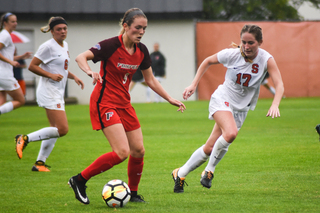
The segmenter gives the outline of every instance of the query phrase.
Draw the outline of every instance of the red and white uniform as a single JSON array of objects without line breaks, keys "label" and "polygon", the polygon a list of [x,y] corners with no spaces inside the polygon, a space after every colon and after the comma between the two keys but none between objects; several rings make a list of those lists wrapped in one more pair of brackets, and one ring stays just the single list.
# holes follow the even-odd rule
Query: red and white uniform
[{"label": "red and white uniform", "polygon": [[[106,109],[120,110],[123,109],[132,108],[130,100],[129,87],[133,74],[134,74],[140,65],[141,70],[148,69],[151,65],[151,61],[147,47],[141,43],[135,44],[135,51],[133,55],[130,55],[127,51],[122,40],[122,35],[121,35],[102,41],[90,49],[94,55],[93,62],[95,63],[99,61],[101,62],[100,71],[100,75],[102,78],[102,84],[98,81],[91,95],[90,102],[90,112],[93,129],[101,129],[109,125],[107,122],[112,121],[115,111],[105,110]],[[120,120],[122,121],[127,120],[120,116]],[[133,111],[134,116],[135,116],[134,109]]]},{"label": "red and white uniform", "polygon": [[41,76],[39,82],[37,89],[37,102],[39,106],[49,109],[58,110],[64,110],[64,94],[68,76],[68,65],[70,60],[67,42],[63,41],[63,48],[53,38],[40,45],[39,49],[37,51],[34,56],[43,62],[39,66],[44,70],[51,73],[57,74],[61,74],[64,78],[58,82],[46,77]]},{"label": "red and white uniform", "polygon": [[[253,63],[247,62],[241,54],[239,48],[225,49],[217,53],[218,61],[225,66],[227,70],[224,83],[218,87],[212,95],[209,106],[209,119],[213,119],[212,116],[217,110],[228,110],[233,112],[238,128],[240,128],[244,120],[249,109],[254,110],[258,99],[260,89],[260,85],[267,71],[267,62],[272,56],[266,51],[259,48],[257,56],[254,58]],[[242,117],[238,125],[237,118]],[[239,115],[243,112],[241,116]]]}]

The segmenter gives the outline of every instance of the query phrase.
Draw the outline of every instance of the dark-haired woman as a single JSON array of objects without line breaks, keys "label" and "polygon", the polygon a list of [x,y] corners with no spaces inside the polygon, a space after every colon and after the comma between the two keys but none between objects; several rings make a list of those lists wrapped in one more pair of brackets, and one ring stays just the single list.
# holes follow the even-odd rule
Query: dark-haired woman
[{"label": "dark-haired woman", "polygon": [[39,82],[36,95],[38,105],[46,110],[46,114],[50,124],[50,127],[46,127],[26,135],[18,135],[15,137],[17,154],[20,160],[22,158],[23,150],[30,142],[38,141],[42,141],[39,153],[36,161],[31,171],[48,172],[50,171],[45,163],[51,153],[58,138],[67,134],[68,130],[68,123],[65,111],[64,93],[66,85],[67,78],[72,79],[83,89],[84,85],[82,81],[68,70],[69,61],[70,61],[68,48],[68,44],[64,40],[66,39],[68,30],[66,21],[61,17],[53,17],[50,18],[47,26],[40,28],[43,33],[51,32],[52,38],[41,45],[37,51],[29,66],[29,70],[38,75],[41,76]]},{"label": "dark-haired woman", "polygon": [[[130,101],[129,86],[133,75],[140,66],[144,78],[147,85],[171,104],[180,108],[177,110],[182,112],[185,108],[184,104],[179,101],[172,98],[163,88],[153,75],[151,65],[151,61],[148,50],[144,44],[140,43],[147,27],[147,19],[144,13],[138,8],[132,8],[127,11],[120,23],[121,27],[120,35],[101,41],[93,47],[77,56],[76,60],[80,68],[89,76],[93,78],[93,84],[96,84],[90,100],[90,112],[91,122],[94,130],[101,130],[110,144],[112,151],[102,155],[98,158],[78,175],[71,177],[68,183],[73,188],[76,199],[85,204],[89,204],[89,200],[86,194],[86,182],[92,177],[108,170],[114,166],[122,162],[129,156],[128,165],[128,184],[131,191],[131,202],[145,202],[142,196],[137,193],[144,163],[143,159],[145,151],[143,143],[143,138],[140,124]],[[95,63],[101,60],[100,73],[93,72],[88,64],[87,60],[91,60]]]},{"label": "dark-haired woman", "polygon": [[222,63],[227,69],[224,83],[218,87],[211,97],[209,105],[209,120],[215,120],[215,124],[211,133],[205,144],[196,150],[185,164],[180,168],[173,170],[172,175],[175,182],[174,192],[179,193],[184,192],[185,177],[192,171],[201,165],[209,159],[208,163],[205,169],[202,173],[200,183],[207,188],[211,187],[213,177],[216,166],[227,152],[229,146],[235,139],[247,115],[249,109],[254,110],[258,99],[260,86],[264,76],[268,70],[276,89],[273,101],[266,115],[273,118],[280,116],[279,105],[284,92],[284,88],[280,72],[274,59],[268,52],[260,48],[263,41],[262,36],[262,29],[256,25],[245,25],[240,32],[241,42],[241,46],[231,49],[225,49],[213,55],[206,58],[199,67],[196,75],[190,86],[185,89],[183,93],[183,98],[187,99],[194,93],[201,78],[210,65]]},{"label": "dark-haired woman", "polygon": [[[20,63],[16,61],[18,60],[25,59],[30,57],[31,53],[27,52],[22,55],[18,56],[14,56],[15,48],[12,39],[10,35],[12,31],[16,29],[17,23],[17,17],[13,13],[7,12],[1,16],[0,35],[0,115],[11,111],[25,104],[25,99],[22,91],[17,81],[13,75],[13,67],[18,67]],[[6,94],[8,94],[12,97],[13,101],[6,102]]]}]

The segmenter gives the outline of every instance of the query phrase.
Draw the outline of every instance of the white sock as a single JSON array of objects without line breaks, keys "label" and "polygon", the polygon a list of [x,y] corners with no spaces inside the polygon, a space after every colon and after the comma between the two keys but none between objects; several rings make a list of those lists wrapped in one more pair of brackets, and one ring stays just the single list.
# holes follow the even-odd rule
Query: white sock
[{"label": "white sock", "polygon": [[9,112],[13,110],[13,104],[10,100],[10,102],[8,102],[0,106],[0,114],[4,114]]},{"label": "white sock", "polygon": [[194,152],[186,163],[179,169],[178,174],[179,177],[186,177],[188,174],[189,173],[204,163],[209,158],[208,154],[207,156],[203,150],[203,145]]},{"label": "white sock", "polygon": [[154,91],[155,99],[156,104],[157,103],[162,102],[162,97],[155,92]]},{"label": "white sock", "polygon": [[276,89],[271,86],[270,87],[270,91],[274,96],[276,91],[274,90]]},{"label": "white sock", "polygon": [[44,140],[51,138],[58,138],[59,136],[58,129],[55,127],[46,127],[34,132],[28,134],[29,142],[35,141]]},{"label": "white sock", "polygon": [[151,89],[152,88],[148,87],[146,89],[146,101],[149,102],[151,101]]},{"label": "white sock", "polygon": [[224,136],[220,136],[215,143],[215,144],[212,151],[210,156],[209,161],[205,169],[205,171],[210,171],[214,172],[216,166],[224,156],[228,150],[228,148],[231,143],[229,143],[222,137]]},{"label": "white sock", "polygon": [[44,140],[42,141],[40,149],[37,160],[37,161],[41,160],[40,161],[46,162],[47,157],[48,158],[52,151],[58,138],[49,138],[51,139]]}]

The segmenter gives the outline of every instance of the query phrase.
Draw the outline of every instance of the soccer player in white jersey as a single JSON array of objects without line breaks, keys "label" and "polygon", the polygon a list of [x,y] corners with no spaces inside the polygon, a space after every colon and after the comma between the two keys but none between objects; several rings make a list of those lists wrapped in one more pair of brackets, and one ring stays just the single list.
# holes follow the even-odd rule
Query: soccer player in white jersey
[{"label": "soccer player in white jersey", "polygon": [[[31,52],[27,52],[22,55],[14,56],[15,48],[12,39],[10,35],[12,31],[16,29],[17,23],[17,16],[9,11],[1,16],[0,31],[0,93],[0,114],[7,113],[25,104],[25,99],[21,89],[17,81],[14,77],[13,72],[13,67],[16,67],[20,65],[17,60],[29,58],[31,56]],[[13,100],[6,103],[6,97],[8,93]]]},{"label": "soccer player in white jersey", "polygon": [[279,105],[284,92],[284,87],[280,72],[274,59],[268,52],[260,48],[262,41],[262,31],[260,27],[256,25],[245,25],[240,32],[241,44],[238,48],[225,49],[213,55],[206,58],[199,67],[196,75],[190,86],[185,89],[183,93],[183,98],[187,99],[194,93],[201,78],[210,65],[222,63],[227,69],[224,83],[218,87],[212,95],[209,105],[209,120],[215,120],[215,124],[211,133],[205,144],[196,150],[182,167],[173,170],[172,175],[175,183],[174,190],[175,194],[184,192],[185,179],[188,174],[208,160],[209,160],[205,169],[202,173],[200,183],[207,188],[211,187],[215,169],[217,165],[226,153],[230,144],[234,141],[247,115],[249,109],[254,110],[258,99],[260,86],[262,79],[268,70],[275,86],[276,91],[271,106],[266,115],[274,118],[280,116]]},{"label": "soccer player in white jersey", "polygon": [[41,28],[41,31],[45,33],[50,31],[53,38],[43,43],[37,51],[29,66],[29,70],[40,76],[40,79],[37,90],[37,102],[39,106],[45,108],[50,125],[50,127],[46,127],[26,135],[18,135],[15,137],[17,154],[20,160],[22,158],[23,150],[30,142],[42,140],[41,147],[36,162],[32,168],[32,171],[46,172],[50,171],[45,163],[54,147],[57,138],[66,135],[68,131],[68,123],[65,111],[64,93],[66,85],[67,78],[72,79],[83,89],[84,85],[82,81],[68,70],[69,61],[70,61],[68,48],[68,44],[64,41],[67,36],[67,22],[61,17],[51,17],[47,26]]}]

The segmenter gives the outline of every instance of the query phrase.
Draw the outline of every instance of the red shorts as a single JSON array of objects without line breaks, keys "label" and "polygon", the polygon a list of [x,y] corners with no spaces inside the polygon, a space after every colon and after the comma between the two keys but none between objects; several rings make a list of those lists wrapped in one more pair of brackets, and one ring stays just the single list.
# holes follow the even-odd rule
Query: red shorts
[{"label": "red shorts", "polygon": [[132,106],[128,108],[117,108],[100,105],[98,107],[96,102],[92,102],[94,103],[90,103],[90,115],[92,126],[94,130],[99,130],[112,125],[116,124],[121,123],[126,131],[131,131],[140,128],[140,124],[134,109]]}]

